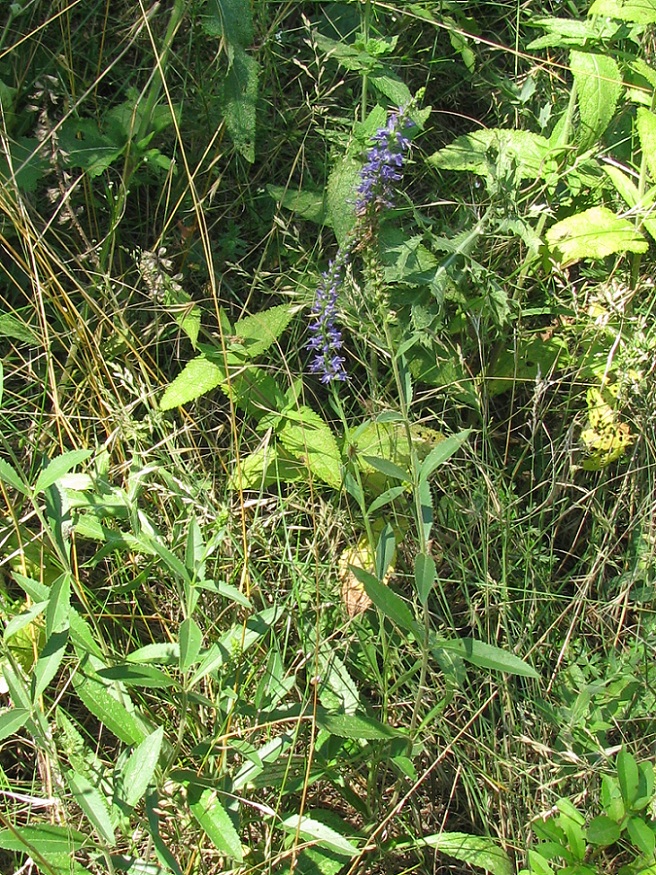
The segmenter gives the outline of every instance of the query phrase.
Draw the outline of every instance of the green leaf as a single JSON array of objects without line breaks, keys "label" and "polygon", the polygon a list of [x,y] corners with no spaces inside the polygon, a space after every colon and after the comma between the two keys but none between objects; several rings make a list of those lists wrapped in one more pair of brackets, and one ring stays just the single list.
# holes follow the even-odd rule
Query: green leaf
[{"label": "green leaf", "polygon": [[31,327],[11,313],[0,312],[0,336],[11,337],[32,346],[41,346],[42,343],[38,336]]},{"label": "green leaf", "polygon": [[387,490],[372,502],[367,511],[367,515],[370,516],[382,507],[392,502],[407,492],[407,486],[403,485],[400,485]]},{"label": "green leaf", "polygon": [[224,38],[228,43],[246,47],[253,41],[254,35],[253,27],[252,8],[249,0],[209,0],[206,7],[206,14],[203,19],[203,27],[209,35]]},{"label": "green leaf", "polygon": [[545,178],[549,169],[548,157],[551,149],[548,139],[528,131],[497,129],[483,129],[459,137],[452,143],[432,155],[427,159],[430,164],[441,169],[459,171],[470,171],[482,176],[488,176],[495,170],[496,162],[495,153],[501,159],[510,160],[514,163],[518,177],[532,179]]},{"label": "green leaf", "polygon": [[25,852],[33,852],[37,859],[42,855],[47,858],[54,854],[60,854],[68,856],[80,849],[88,843],[88,836],[68,826],[53,825],[43,823],[23,826],[0,830],[0,848],[10,851]]},{"label": "green leaf", "polygon": [[0,158],[0,183],[3,187],[7,184],[14,185],[22,191],[31,192],[35,190],[39,182],[42,182],[45,176],[51,169],[46,153],[45,143],[31,138],[20,137],[9,145],[9,154],[10,160],[7,160],[4,150]]},{"label": "green leaf", "polygon": [[595,0],[588,11],[589,16],[593,15],[607,17],[639,24],[656,24],[656,0]]},{"label": "green leaf", "polygon": [[656,182],[656,115],[645,107],[638,106],[637,113],[636,125],[640,140],[641,147],[643,154],[648,166],[652,181]]},{"label": "green leaf", "polygon": [[61,632],[69,628],[70,602],[70,595],[72,576],[70,572],[66,571],[57,577],[51,586],[47,606],[45,611],[46,629],[46,636],[47,640],[54,633]]},{"label": "green leaf", "polygon": [[201,355],[187,363],[182,371],[166,389],[160,401],[159,408],[165,411],[185,404],[196,399],[218,387],[225,378],[225,369],[213,361],[209,361],[205,356]]},{"label": "green leaf", "polygon": [[446,650],[456,654],[465,660],[476,666],[505,672],[510,674],[538,679],[539,675],[534,668],[513,654],[501,648],[470,638],[444,639],[432,635],[431,647]]},{"label": "green leaf", "polygon": [[126,655],[126,661],[142,664],[153,663],[167,665],[179,665],[179,645],[174,642],[163,642],[154,644],[146,645]]},{"label": "green leaf", "polygon": [[3,459],[0,459],[0,480],[15,489],[20,493],[27,496],[29,493],[29,487],[23,482],[18,474],[12,466]]},{"label": "green leaf", "polygon": [[277,436],[286,450],[304,463],[312,474],[333,488],[339,488],[341,484],[341,457],[334,434],[325,421],[310,408],[303,406],[296,409],[289,409],[284,412],[285,421]]},{"label": "green leaf", "polygon": [[197,786],[190,785],[188,789],[189,807],[195,819],[211,841],[217,850],[239,863],[243,862],[243,852],[240,838],[229,816],[220,802],[215,792],[209,789],[204,789],[199,795]]},{"label": "green leaf", "polygon": [[637,763],[634,756],[627,751],[623,750],[618,753],[616,760],[616,769],[623,800],[627,808],[631,807],[637,796],[638,798],[640,777]]},{"label": "green leaf", "polygon": [[423,553],[419,553],[415,559],[415,565],[414,569],[415,583],[421,604],[425,607],[429,596],[433,588],[437,576],[437,572],[434,560],[430,555]]},{"label": "green leaf", "polygon": [[652,186],[648,191],[641,195],[638,188],[628,175],[615,165],[605,164],[603,169],[624,201],[640,219],[642,225],[656,242],[656,218],[649,215],[656,200],[656,186]]},{"label": "green leaf", "polygon": [[269,308],[239,320],[234,327],[234,332],[236,336],[242,339],[245,353],[248,358],[254,358],[260,355],[268,349],[278,340],[293,318],[293,312],[289,305],[285,304]]},{"label": "green leaf", "polygon": [[73,468],[93,455],[91,450],[74,450],[62,454],[49,461],[45,468],[39,474],[34,489],[35,494],[39,494],[53,485],[63,477]]},{"label": "green leaf", "polygon": [[421,480],[428,480],[435,469],[446,462],[450,457],[456,453],[467,440],[471,432],[471,429],[466,429],[439,442],[424,460],[421,466],[419,475]]},{"label": "green leaf", "polygon": [[418,626],[411,611],[401,597],[387,586],[379,582],[377,578],[362,568],[350,564],[350,569],[355,576],[363,585],[368,596],[376,607],[399,627],[420,637]]},{"label": "green leaf", "polygon": [[57,673],[67,649],[69,635],[67,630],[50,634],[34,666],[31,694],[34,702],[40,697]]},{"label": "green leaf", "polygon": [[570,265],[584,258],[599,259],[612,254],[630,252],[645,253],[648,248],[648,242],[629,220],[618,217],[605,207],[593,207],[581,213],[576,214],[555,224],[547,231],[546,238],[553,257],[563,267]]},{"label": "green leaf", "polygon": [[269,195],[281,206],[295,213],[302,218],[319,225],[330,224],[326,200],[326,193],[322,190],[306,190],[294,191],[282,186],[267,185],[266,189]]},{"label": "green leaf", "polygon": [[419,845],[424,844],[460,861],[483,869],[495,875],[513,875],[514,868],[506,852],[493,840],[483,836],[475,836],[457,832],[444,832],[424,837],[417,841]]},{"label": "green leaf", "polygon": [[21,728],[26,722],[31,714],[29,710],[17,707],[13,707],[0,713],[0,741],[11,736]]},{"label": "green leaf", "polygon": [[120,796],[125,805],[132,808],[138,803],[145,794],[157,768],[164,735],[163,727],[160,727],[148,736],[133,750],[117,777],[115,786],[120,789]]},{"label": "green leaf", "polygon": [[140,743],[147,735],[142,724],[132,712],[108,690],[117,689],[107,682],[103,683],[99,676],[90,673],[86,674],[79,670],[73,677],[73,684],[80,699],[92,714],[113,734],[118,738],[128,744]]},{"label": "green leaf", "polygon": [[586,836],[589,843],[602,847],[607,847],[617,842],[621,835],[621,828],[616,822],[606,815],[600,815],[592,819],[587,827]]},{"label": "green leaf", "polygon": [[91,119],[69,117],[63,123],[58,131],[59,146],[66,156],[67,166],[82,168],[92,178],[101,175],[123,154],[128,141],[127,137],[115,127],[109,129],[107,134],[100,131],[97,122]]},{"label": "green leaf", "polygon": [[401,732],[368,716],[360,714],[348,714],[341,712],[332,712],[321,709],[317,710],[317,722],[320,727],[333,735],[343,738],[366,740],[383,740],[403,736]]},{"label": "green leaf", "polygon": [[[301,817],[295,813],[282,820],[281,825],[287,832],[301,835],[304,839],[316,842],[319,845],[343,857],[352,858],[358,854],[358,848],[341,834],[334,829],[319,821],[308,816]],[[347,831],[346,823],[343,830]]]},{"label": "green leaf", "polygon": [[408,105],[412,99],[412,95],[408,87],[402,79],[385,66],[383,66],[378,69],[373,70],[369,75],[368,82],[379,92],[391,101],[392,104],[397,107],[403,107]]},{"label": "green leaf", "polygon": [[185,672],[196,662],[202,643],[202,633],[199,626],[193,618],[189,617],[182,622],[180,626],[179,636],[180,646],[180,671]]},{"label": "green leaf", "polygon": [[632,842],[646,858],[653,861],[656,844],[656,836],[654,832],[646,822],[641,817],[633,816],[629,818],[627,825],[627,831]]},{"label": "green leaf", "polygon": [[178,682],[163,671],[149,665],[139,665],[128,663],[101,669],[98,672],[99,677],[119,682],[128,686],[141,687],[152,689],[175,687],[181,686]]},{"label": "green leaf", "polygon": [[256,111],[260,68],[258,62],[237,45],[232,45],[232,60],[223,84],[223,114],[228,132],[241,155],[252,165],[255,159]]},{"label": "green leaf", "polygon": [[576,86],[580,120],[579,141],[582,149],[586,149],[601,137],[614,115],[622,87],[622,77],[615,61],[610,56],[572,50],[570,54],[570,66]]},{"label": "green leaf", "polygon": [[114,830],[109,813],[107,802],[98,789],[82,774],[72,771],[68,771],[65,776],[74,798],[100,837],[109,847],[113,847],[115,841]]},{"label": "green leaf", "polygon": [[360,457],[363,462],[370,467],[388,477],[406,482],[410,482],[411,476],[409,472],[401,468],[394,463],[386,459],[368,455],[361,455]]},{"label": "green leaf", "polygon": [[330,220],[339,244],[344,244],[355,223],[355,211],[354,207],[355,195],[359,179],[360,164],[351,157],[346,156],[336,163],[329,176],[327,187],[327,204]]}]

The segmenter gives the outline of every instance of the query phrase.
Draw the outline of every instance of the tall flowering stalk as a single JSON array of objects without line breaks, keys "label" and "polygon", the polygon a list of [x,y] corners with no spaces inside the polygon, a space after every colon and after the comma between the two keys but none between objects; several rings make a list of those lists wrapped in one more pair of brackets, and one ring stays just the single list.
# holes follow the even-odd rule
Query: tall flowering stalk
[{"label": "tall flowering stalk", "polygon": [[340,249],[335,259],[331,261],[318,286],[312,311],[313,320],[309,327],[311,335],[308,347],[315,354],[310,365],[310,371],[321,375],[321,381],[326,384],[336,380],[342,381],[347,379],[343,358],[339,353],[343,344],[341,332],[337,325],[337,301],[339,289],[344,279],[344,272],[352,253],[360,249],[371,239],[378,216],[382,210],[394,206],[394,185],[401,180],[405,154],[410,146],[410,139],[403,133],[411,124],[404,109],[391,114],[385,127],[379,129],[373,137],[374,145],[367,151],[367,159],[360,173],[355,210],[357,219],[354,230]]}]

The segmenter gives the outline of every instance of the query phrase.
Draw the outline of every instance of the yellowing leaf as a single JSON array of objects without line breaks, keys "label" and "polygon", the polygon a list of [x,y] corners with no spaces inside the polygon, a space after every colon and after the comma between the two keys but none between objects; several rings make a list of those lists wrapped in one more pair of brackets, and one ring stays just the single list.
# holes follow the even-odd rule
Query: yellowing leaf
[{"label": "yellowing leaf", "polygon": [[603,258],[611,254],[630,252],[645,253],[648,247],[647,240],[639,233],[631,222],[617,216],[605,207],[594,207],[581,213],[576,214],[553,225],[546,234],[547,243],[555,260],[562,266],[570,265],[584,258],[595,259]]}]

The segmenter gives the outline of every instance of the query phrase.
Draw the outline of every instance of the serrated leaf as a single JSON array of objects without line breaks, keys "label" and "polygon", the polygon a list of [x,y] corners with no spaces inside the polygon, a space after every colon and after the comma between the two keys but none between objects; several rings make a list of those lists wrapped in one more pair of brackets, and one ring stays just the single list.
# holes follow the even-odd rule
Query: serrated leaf
[{"label": "serrated leaf", "polygon": [[555,224],[547,232],[546,237],[551,253],[561,266],[568,266],[584,258],[599,259],[612,254],[631,252],[644,253],[648,248],[648,243],[629,220],[618,217],[605,207],[593,207],[581,213],[576,214]]},{"label": "serrated leaf", "polygon": [[[315,842],[321,846],[350,859],[358,854],[358,849],[347,839],[334,829],[321,822],[310,817],[293,814],[283,820],[280,825],[289,833],[299,834],[304,838]],[[346,823],[343,830],[347,830]]]},{"label": "serrated leaf", "polygon": [[532,179],[542,178],[546,175],[547,167],[546,162],[551,149],[549,142],[546,138],[528,131],[499,129],[485,129],[458,137],[454,142],[430,156],[428,162],[441,169],[460,171],[470,171],[482,176],[488,176],[492,171],[496,162],[495,153],[509,158],[514,161],[518,177]]},{"label": "serrated leaf", "polygon": [[0,479],[5,483],[24,495],[29,495],[29,487],[23,482],[18,474],[12,466],[3,459],[0,459]]},{"label": "serrated leaf", "polygon": [[513,875],[514,868],[507,854],[495,841],[484,836],[475,836],[457,832],[443,832],[435,835],[423,837],[422,843],[462,862],[481,868],[495,875]]},{"label": "serrated leaf", "polygon": [[[91,119],[69,117],[63,122],[58,132],[58,145],[64,154],[67,166],[83,168],[90,177],[98,176],[108,169],[122,154],[127,144],[128,140],[126,136],[121,134],[115,127],[106,134],[100,131],[97,122]],[[118,134],[117,138],[110,134]]]},{"label": "serrated leaf", "polygon": [[150,665],[140,665],[129,663],[101,669],[97,672],[100,678],[119,682],[127,686],[142,687],[151,689],[168,688],[173,686],[180,687],[179,683],[163,671]]},{"label": "serrated leaf", "polygon": [[236,336],[242,339],[245,353],[249,359],[260,355],[278,340],[293,318],[293,310],[286,304],[272,307],[254,314],[245,317],[237,322],[234,327],[234,332]]},{"label": "serrated leaf", "polygon": [[227,129],[238,151],[249,163],[253,163],[255,158],[256,110],[260,69],[258,62],[237,45],[233,45],[231,49],[232,61],[223,84],[223,114]]},{"label": "serrated leaf", "polygon": [[350,567],[355,577],[362,583],[368,596],[376,607],[399,627],[416,635],[419,635],[419,627],[411,611],[401,597],[388,587],[378,581],[376,577],[359,567],[352,565]]},{"label": "serrated leaf", "polygon": [[74,467],[89,458],[92,454],[92,450],[73,450],[62,454],[49,461],[44,469],[40,472],[34,487],[35,494],[39,494],[47,489],[67,474]]},{"label": "serrated leaf", "polygon": [[636,125],[639,135],[642,152],[647,163],[652,180],[656,183],[656,115],[651,111],[644,107],[638,107]]},{"label": "serrated leaf", "polygon": [[102,840],[111,848],[114,844],[114,830],[109,813],[107,802],[98,789],[83,775],[76,772],[70,771],[66,773],[66,778],[74,798]]},{"label": "serrated leaf", "polygon": [[239,460],[238,466],[228,481],[229,489],[265,489],[269,487],[295,482],[307,476],[307,467],[298,460],[287,454],[283,448],[272,443]]},{"label": "serrated leaf", "polygon": [[392,104],[397,107],[407,107],[412,99],[411,93],[405,82],[388,68],[384,66],[374,70],[370,73],[368,81],[375,89],[391,101]]},{"label": "serrated leaf", "polygon": [[45,824],[22,825],[9,829],[0,829],[0,848],[11,851],[24,852],[36,851],[35,856],[41,855],[48,857],[53,854],[70,855],[88,843],[88,836],[68,826],[53,825]]},{"label": "serrated leaf", "polygon": [[203,26],[208,35],[225,37],[226,42],[246,47],[253,41],[253,30],[252,9],[249,0],[209,0],[206,9],[206,14],[203,19]]},{"label": "serrated leaf", "polygon": [[41,346],[42,342],[31,327],[11,313],[0,312],[0,335],[13,338],[32,346]]},{"label": "serrated leaf", "polygon": [[213,361],[209,361],[205,356],[201,355],[187,363],[182,371],[166,389],[160,401],[159,406],[161,410],[168,410],[185,404],[196,399],[218,387],[225,378],[225,369]]},{"label": "serrated leaf", "polygon": [[[13,707],[0,713],[0,741],[11,736],[21,728],[27,721],[30,715],[29,710],[17,707]],[[0,677],[2,672],[0,667]]]},{"label": "serrated leaf", "polygon": [[243,862],[243,852],[240,838],[231,820],[214,791],[205,788],[200,795],[194,791],[198,789],[190,785],[188,789],[188,797],[190,801],[190,809],[197,822],[217,849],[239,863]]},{"label": "serrated leaf", "polygon": [[286,421],[278,433],[279,440],[288,452],[303,462],[312,474],[333,488],[339,488],[341,484],[341,458],[335,437],[329,426],[319,415],[309,408],[302,406],[294,410],[289,410],[284,413]]},{"label": "serrated leaf", "polygon": [[366,465],[382,474],[386,477],[388,477],[405,482],[410,482],[411,478],[411,474],[394,463],[386,459],[368,455],[361,455],[360,458]]},{"label": "serrated leaf", "polygon": [[63,631],[69,628],[70,602],[70,596],[72,576],[70,572],[65,572],[58,576],[51,586],[47,606],[45,611],[46,629],[46,638],[50,638],[53,633]]},{"label": "serrated leaf", "polygon": [[587,52],[572,50],[570,54],[570,66],[576,86],[580,120],[579,140],[581,149],[586,149],[600,138],[613,117],[622,86],[622,77],[617,64],[610,56]]},{"label": "serrated leaf", "polygon": [[294,191],[282,186],[267,185],[266,189],[268,193],[279,205],[293,212],[302,218],[320,225],[330,224],[326,201],[326,193],[322,190],[306,190]]},{"label": "serrated leaf", "polygon": [[118,738],[128,744],[139,743],[146,737],[147,733],[135,715],[128,710],[108,689],[110,685],[92,674],[83,674],[78,671],[73,677],[73,684],[78,696],[91,713],[113,734]]},{"label": "serrated leaf", "polygon": [[588,11],[589,16],[594,15],[608,17],[640,24],[651,24],[656,23],[656,0],[595,0]]},{"label": "serrated leaf", "polygon": [[31,693],[33,701],[37,701],[55,676],[64,657],[68,643],[68,630],[53,633],[49,636],[34,666]]},{"label": "serrated leaf", "polygon": [[365,715],[359,714],[348,714],[340,712],[332,712],[321,709],[317,711],[317,722],[320,727],[333,735],[344,738],[368,740],[383,740],[403,736],[401,732]]},{"label": "serrated leaf", "polygon": [[160,727],[142,741],[131,753],[118,776],[116,786],[120,788],[122,801],[129,807],[133,808],[145,794],[157,768],[164,735],[164,728]]},{"label": "serrated leaf", "polygon": [[334,165],[329,177],[327,187],[327,206],[331,224],[340,245],[345,242],[355,223],[355,208],[356,192],[359,181],[360,164],[351,157],[345,156]]},{"label": "serrated leaf", "polygon": [[434,560],[430,555],[423,553],[418,553],[415,559],[415,565],[414,569],[415,583],[421,604],[425,606],[432,590],[437,576],[437,572]]}]

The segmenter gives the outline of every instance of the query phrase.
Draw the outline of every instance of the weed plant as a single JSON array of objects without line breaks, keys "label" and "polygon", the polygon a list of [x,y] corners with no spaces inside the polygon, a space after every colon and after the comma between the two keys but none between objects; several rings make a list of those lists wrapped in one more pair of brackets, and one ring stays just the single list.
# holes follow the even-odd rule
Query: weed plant
[{"label": "weed plant", "polygon": [[656,188],[656,114],[652,0],[535,3],[177,0],[162,4],[19,1],[0,8],[0,496],[0,870],[6,873],[172,875],[466,871],[636,875],[654,868],[655,499],[653,213]]}]

